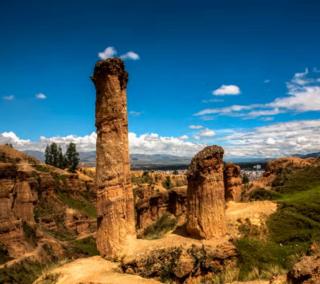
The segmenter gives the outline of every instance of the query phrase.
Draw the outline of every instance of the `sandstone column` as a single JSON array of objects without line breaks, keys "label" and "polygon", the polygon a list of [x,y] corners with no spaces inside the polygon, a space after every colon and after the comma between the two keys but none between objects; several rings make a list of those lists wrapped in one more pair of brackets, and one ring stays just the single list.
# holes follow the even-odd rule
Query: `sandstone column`
[{"label": "sandstone column", "polygon": [[111,58],[106,60],[97,62],[94,71],[92,79],[96,88],[96,127],[97,131],[96,154],[97,214],[97,247],[101,255],[110,258],[117,258],[121,256],[130,245],[132,241],[136,238],[135,227],[133,195],[131,183],[128,143],[128,129],[127,108],[126,87],[128,79],[128,74],[125,70],[124,64],[119,58]]},{"label": "sandstone column", "polygon": [[230,200],[238,202],[241,200],[242,186],[242,181],[240,173],[240,166],[230,163],[229,163],[225,165],[224,172],[225,193],[225,197],[227,201],[231,201]]},{"label": "sandstone column", "polygon": [[224,236],[226,232],[225,215],[225,196],[224,189],[223,166],[223,159],[224,149],[218,146],[208,146],[198,153],[192,160],[187,173],[188,184],[187,195],[187,224],[186,228],[189,234],[194,237],[204,239],[210,239],[216,237],[220,237]]}]

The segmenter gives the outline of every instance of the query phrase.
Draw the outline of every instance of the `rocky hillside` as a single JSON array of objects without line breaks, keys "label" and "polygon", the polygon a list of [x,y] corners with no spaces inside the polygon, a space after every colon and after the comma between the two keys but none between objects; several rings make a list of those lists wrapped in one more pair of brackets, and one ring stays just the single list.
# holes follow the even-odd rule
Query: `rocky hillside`
[{"label": "rocky hillside", "polygon": [[92,235],[95,231],[96,226],[94,201],[95,197],[95,188],[92,178],[81,174],[74,174],[43,164],[39,161],[9,147],[1,145],[0,152],[0,261],[4,264],[0,266],[0,283],[31,283],[44,266],[57,261],[62,258],[96,254],[94,239],[85,237]]},{"label": "rocky hillside", "polygon": [[[318,283],[320,276],[320,267],[318,259],[319,255],[319,250],[311,249],[319,247],[320,235],[320,160],[315,158],[303,159],[302,158],[283,158],[272,161],[268,163],[265,173],[261,180],[253,183],[245,196],[250,200],[272,200],[278,204],[278,210],[268,218],[264,232],[258,231],[253,224],[248,224],[243,227],[243,237],[237,241],[237,246],[240,256],[240,266],[243,272],[241,278],[262,276],[266,277],[270,272],[271,267],[279,273],[286,273],[289,269],[288,279],[289,283]],[[298,261],[301,256],[302,259],[295,266],[294,263]]]}]

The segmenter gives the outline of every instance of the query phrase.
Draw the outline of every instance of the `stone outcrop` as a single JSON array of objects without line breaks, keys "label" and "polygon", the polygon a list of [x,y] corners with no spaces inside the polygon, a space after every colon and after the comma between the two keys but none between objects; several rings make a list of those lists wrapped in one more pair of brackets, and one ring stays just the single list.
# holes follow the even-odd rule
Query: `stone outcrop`
[{"label": "stone outcrop", "polygon": [[225,215],[225,195],[223,169],[223,159],[224,149],[218,146],[209,146],[200,151],[192,160],[187,175],[188,182],[187,197],[187,221],[186,228],[188,233],[192,236],[197,238],[210,239],[214,237],[220,237],[224,236],[226,232]]},{"label": "stone outcrop", "polygon": [[[66,203],[73,202],[84,205],[90,206],[94,210],[92,204],[95,199],[95,187],[92,179],[88,177],[86,181],[80,179],[77,174],[72,174],[57,168],[42,164],[38,161],[10,147],[0,145],[0,156],[2,160],[0,163],[0,245],[6,249],[10,258],[18,258],[34,249],[37,244],[44,237],[44,232],[49,232],[53,235],[57,234],[70,236],[71,235],[75,236],[94,232],[96,227],[95,219],[87,215],[83,212],[70,208]],[[73,212],[72,216],[64,212]]]},{"label": "stone outcrop", "polygon": [[128,74],[125,70],[124,64],[119,58],[111,58],[106,60],[97,62],[94,71],[92,79],[96,88],[96,127],[97,131],[96,154],[97,155],[96,166],[97,204],[97,247],[101,255],[110,258],[115,258],[120,256],[128,243],[132,240],[136,238],[135,230],[134,209],[133,193],[131,183],[128,144],[128,131],[127,108],[126,87],[128,78]]},{"label": "stone outcrop", "polygon": [[287,278],[289,284],[313,284],[320,283],[320,248],[319,244],[314,243],[311,247],[311,254],[303,257],[298,261],[288,273]]},{"label": "stone outcrop", "polygon": [[230,163],[229,163],[225,165],[224,170],[224,177],[225,191],[225,195],[226,201],[234,201],[238,202],[241,200],[242,186],[242,181],[240,173],[240,166]]},{"label": "stone outcrop", "polygon": [[140,186],[134,190],[135,198],[136,226],[139,232],[141,232],[150,225],[154,223],[166,213],[170,213],[176,217],[179,224],[184,223],[186,210],[186,187],[181,187],[173,188],[168,190],[152,185],[145,184]]},{"label": "stone outcrop", "polygon": [[[169,280],[175,283],[211,283],[213,276],[217,276],[225,271],[229,267],[234,267],[236,264],[236,248],[230,243],[224,243],[214,247],[214,246],[199,244],[194,244],[190,246],[175,246],[155,249],[146,253],[139,253],[133,258],[124,258],[121,265],[124,273],[138,274],[143,277],[150,278],[155,278],[165,282]],[[209,282],[205,282],[206,278]]]}]

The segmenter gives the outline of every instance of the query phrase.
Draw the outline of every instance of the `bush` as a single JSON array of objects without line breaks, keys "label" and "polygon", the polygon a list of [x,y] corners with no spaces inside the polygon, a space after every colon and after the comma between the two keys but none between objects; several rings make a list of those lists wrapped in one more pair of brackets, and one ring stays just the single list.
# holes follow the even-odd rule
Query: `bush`
[{"label": "bush", "polygon": [[96,246],[96,240],[92,237],[91,236],[86,238],[78,240],[77,240],[70,242],[69,247],[69,252],[71,255],[71,257],[75,257],[75,256],[79,257],[84,256],[94,256],[99,254],[99,253]]},{"label": "bush", "polygon": [[237,248],[238,252],[238,264],[240,269],[239,276],[239,280],[250,280],[258,278],[268,278],[270,275],[270,271],[276,267],[280,270],[288,269],[292,263],[291,252],[284,247],[280,245],[273,242],[267,241],[262,241],[254,239],[247,238],[243,238],[236,241],[235,244]]},{"label": "bush", "polygon": [[166,179],[162,182],[162,186],[167,189],[171,189],[173,186],[170,176],[166,176]]},{"label": "bush", "polygon": [[176,218],[172,215],[168,213],[166,213],[160,217],[156,222],[147,227],[144,231],[143,238],[148,239],[158,239],[164,236],[166,233],[175,228],[177,222]]},{"label": "bush", "polygon": [[259,200],[275,200],[281,197],[281,194],[280,194],[276,192],[271,190],[267,190],[263,188],[259,188],[254,190],[249,194],[249,199],[250,201]]},{"label": "bush", "polygon": [[67,193],[62,191],[58,191],[58,195],[62,202],[68,206],[69,207],[78,210],[83,213],[89,217],[94,218],[97,216],[96,209],[94,205],[89,199],[84,197],[79,194],[79,198],[78,196],[77,199],[72,197],[68,194]]}]

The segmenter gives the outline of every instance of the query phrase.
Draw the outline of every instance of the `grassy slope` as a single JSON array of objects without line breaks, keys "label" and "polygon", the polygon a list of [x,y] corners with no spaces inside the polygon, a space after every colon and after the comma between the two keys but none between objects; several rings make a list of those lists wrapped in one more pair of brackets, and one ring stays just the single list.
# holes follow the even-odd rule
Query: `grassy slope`
[{"label": "grassy slope", "polygon": [[[273,185],[273,194],[267,196],[273,196],[279,205],[277,212],[272,215],[267,222],[267,228],[269,233],[267,237],[258,236],[247,233],[242,238],[236,242],[239,252],[240,279],[266,278],[270,277],[273,273],[282,272],[290,268],[299,256],[307,251],[311,243],[315,241],[320,241],[320,167],[312,167],[294,172],[284,171],[275,181]],[[253,230],[245,230],[249,232]]]}]

